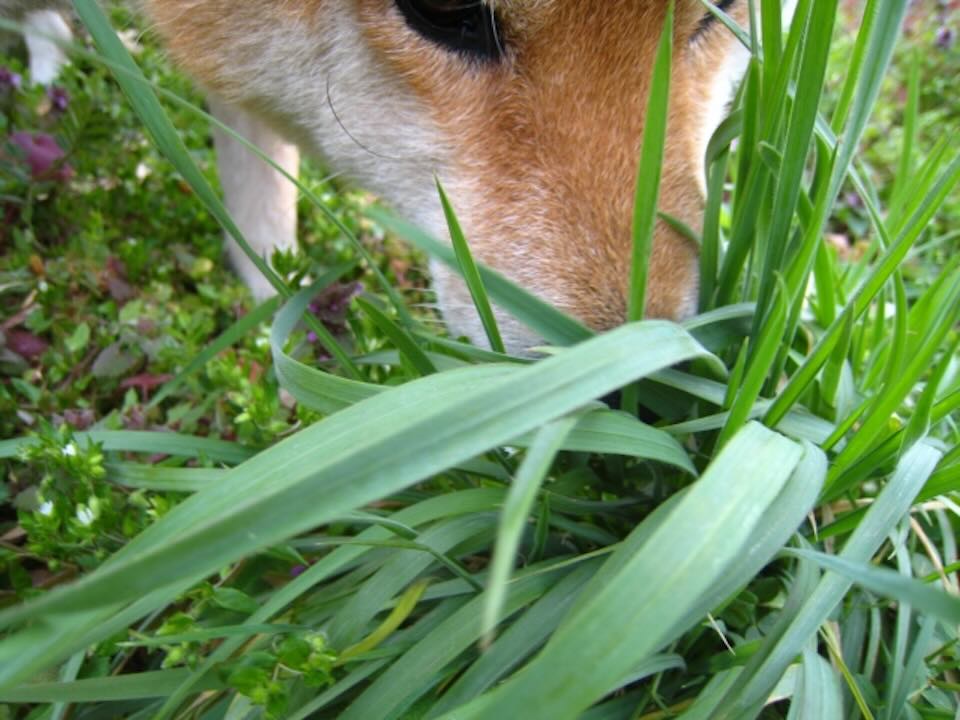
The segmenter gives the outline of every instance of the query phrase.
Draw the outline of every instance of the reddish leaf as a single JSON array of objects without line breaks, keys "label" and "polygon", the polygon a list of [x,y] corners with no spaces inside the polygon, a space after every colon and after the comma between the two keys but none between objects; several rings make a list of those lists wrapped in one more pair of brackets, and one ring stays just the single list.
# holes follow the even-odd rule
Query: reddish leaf
[{"label": "reddish leaf", "polygon": [[20,329],[13,329],[6,332],[6,344],[9,349],[28,360],[34,360],[44,353],[48,349],[49,345],[47,341],[28,331]]},{"label": "reddish leaf", "polygon": [[157,375],[147,373],[144,373],[125,379],[121,384],[122,389],[135,388],[145,391],[153,389],[171,380],[173,376],[169,374]]}]

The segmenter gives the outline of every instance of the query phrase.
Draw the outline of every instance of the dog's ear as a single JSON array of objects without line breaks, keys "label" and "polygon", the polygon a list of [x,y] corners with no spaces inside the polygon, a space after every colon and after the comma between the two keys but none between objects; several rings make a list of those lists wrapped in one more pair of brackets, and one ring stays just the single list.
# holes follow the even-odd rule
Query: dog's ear
[{"label": "dog's ear", "polygon": [[[668,3],[664,1],[608,0],[319,0],[239,2],[232,0],[144,0],[155,25],[180,61],[215,93],[262,114],[289,136],[320,154],[338,171],[351,175],[438,237],[447,233],[432,181],[437,174],[448,188],[477,257],[598,329],[624,320],[631,242],[631,221],[636,167],[653,62]],[[721,117],[746,56],[730,33],[695,0],[676,0],[672,94],[660,209],[697,229],[701,220],[705,145]],[[664,224],[659,224],[651,261],[647,308],[652,315],[677,318],[695,311],[697,264],[695,247]],[[484,336],[463,285],[441,270],[435,279],[439,303],[453,331],[479,339]],[[522,327],[503,317],[508,343],[514,347],[536,342]],[[723,0],[722,7],[742,23],[746,21],[747,0]]]}]

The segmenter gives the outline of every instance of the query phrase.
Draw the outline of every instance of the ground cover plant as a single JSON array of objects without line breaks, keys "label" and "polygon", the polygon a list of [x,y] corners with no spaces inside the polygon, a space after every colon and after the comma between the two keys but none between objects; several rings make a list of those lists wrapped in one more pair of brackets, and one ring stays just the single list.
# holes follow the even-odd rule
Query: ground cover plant
[{"label": "ground cover plant", "polygon": [[[754,56],[734,109],[709,146],[708,206],[703,227],[701,314],[687,323],[635,322],[599,337],[472,262],[455,220],[456,196],[447,200],[454,248],[439,244],[358,193],[342,193],[316,169],[306,173],[302,255],[277,259],[279,298],[255,308],[219,262],[219,225],[232,225],[210,188],[211,160],[197,98],[148,39],[140,44],[125,10],[111,9],[113,30],[94,2],[76,4],[93,38],[57,89],[30,88],[13,56],[0,69],[2,299],[0,549],[0,716],[42,718],[538,718],[955,718],[958,711],[958,410],[960,406],[957,103],[950,84],[960,67],[948,5],[879,0],[842,8],[836,0],[800,0],[794,24],[784,32],[776,1],[761,1],[762,22],[737,31]],[[410,253],[395,237],[462,269],[484,318],[493,352],[443,336]],[[489,302],[510,308],[554,347],[536,362],[499,353]],[[638,192],[634,288],[641,288],[655,201]],[[637,187],[653,188],[663,140],[649,122]],[[663,117],[671,52],[662,44],[649,111]],[[636,418],[598,401],[617,389]],[[897,44],[904,23],[913,42]]]}]

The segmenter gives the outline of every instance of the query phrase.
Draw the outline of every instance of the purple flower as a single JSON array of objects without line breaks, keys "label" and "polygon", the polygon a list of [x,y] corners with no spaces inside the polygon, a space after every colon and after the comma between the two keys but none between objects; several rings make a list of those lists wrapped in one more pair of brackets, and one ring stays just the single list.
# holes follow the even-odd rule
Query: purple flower
[{"label": "purple flower", "polygon": [[22,85],[22,77],[18,74],[14,72],[7,67],[0,67],[0,91],[19,90]]},{"label": "purple flower", "polygon": [[952,28],[945,25],[939,28],[936,34],[936,44],[940,49],[945,51],[950,49],[953,45],[956,39],[956,31]]},{"label": "purple flower", "polygon": [[[363,285],[357,281],[352,283],[337,283],[326,288],[309,306],[310,310],[323,324],[326,328],[336,335],[347,332],[346,319],[347,311],[352,299],[364,291]],[[317,337],[312,331],[307,334],[310,341],[316,343]]]},{"label": "purple flower", "polygon": [[844,195],[845,204],[853,209],[860,210],[864,209],[864,203],[860,196],[856,192],[850,191]]},{"label": "purple flower", "polygon": [[22,152],[34,180],[50,180],[67,181],[72,178],[74,172],[70,165],[64,162],[65,152],[51,135],[41,132],[33,133],[20,131],[13,133],[10,137],[11,143]]},{"label": "purple flower", "polygon": [[66,111],[70,102],[70,97],[68,92],[64,88],[56,86],[50,86],[47,91],[47,96],[51,103],[54,110],[61,113]]}]

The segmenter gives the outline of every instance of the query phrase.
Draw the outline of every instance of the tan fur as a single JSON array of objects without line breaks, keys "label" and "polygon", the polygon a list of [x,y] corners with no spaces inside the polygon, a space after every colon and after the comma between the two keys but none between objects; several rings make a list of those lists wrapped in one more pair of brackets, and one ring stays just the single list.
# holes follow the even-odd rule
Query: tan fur
[{"label": "tan fur", "polygon": [[[407,26],[392,0],[145,0],[147,9],[176,56],[208,87],[275,120],[288,134],[330,156],[322,140],[311,136],[309,109],[291,109],[291,87],[315,93],[337,70],[326,65],[342,43],[362,43],[364,62],[397,95],[394,101],[411,119],[394,127],[398,137],[414,125],[436,141],[429,162],[447,185],[478,257],[598,329],[623,322],[626,306],[634,182],[650,74],[667,3],[653,0],[497,0],[507,55],[503,63],[474,63],[419,36]],[[671,106],[660,209],[696,228],[700,227],[706,105],[735,41],[719,24],[690,42],[705,12],[699,0],[677,0]],[[696,249],[662,222],[657,225],[648,292],[649,315],[676,318],[693,313],[697,270]],[[420,188],[414,202],[393,181],[380,184],[375,174],[363,179],[417,219],[435,224],[436,212],[418,207],[426,196]],[[437,279],[441,302],[448,314],[469,303],[461,284],[443,272]],[[284,37],[299,38],[288,43],[293,77],[279,79],[265,64],[284,56]],[[339,79],[336,96],[350,98],[349,79]],[[360,39],[342,37],[345,15]],[[391,154],[390,138],[377,138],[377,151]],[[747,3],[743,0],[731,12],[744,23]],[[410,185],[426,181],[418,166]],[[332,16],[337,15],[337,35],[331,39]],[[360,116],[353,124],[362,134],[365,122]]]}]

